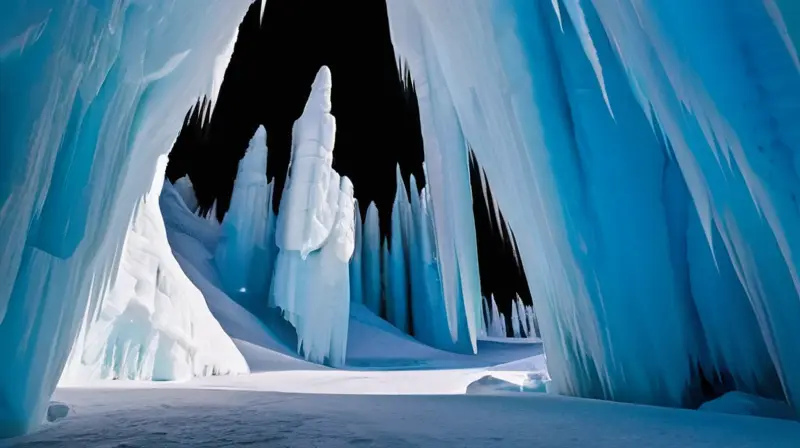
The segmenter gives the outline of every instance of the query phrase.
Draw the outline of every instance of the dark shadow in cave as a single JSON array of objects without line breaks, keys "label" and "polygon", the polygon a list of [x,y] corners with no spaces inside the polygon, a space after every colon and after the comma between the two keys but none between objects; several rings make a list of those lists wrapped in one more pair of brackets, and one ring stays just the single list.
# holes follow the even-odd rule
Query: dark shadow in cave
[{"label": "dark shadow in cave", "polygon": [[[515,238],[500,210],[495,213],[496,204],[489,184],[484,172],[471,150],[470,152],[470,176],[475,220],[482,295],[488,299],[493,295],[500,311],[506,318],[506,327],[510,332],[512,327],[510,322],[512,301],[518,296],[526,306],[532,306],[532,299]],[[480,181],[483,176],[484,182]]]}]

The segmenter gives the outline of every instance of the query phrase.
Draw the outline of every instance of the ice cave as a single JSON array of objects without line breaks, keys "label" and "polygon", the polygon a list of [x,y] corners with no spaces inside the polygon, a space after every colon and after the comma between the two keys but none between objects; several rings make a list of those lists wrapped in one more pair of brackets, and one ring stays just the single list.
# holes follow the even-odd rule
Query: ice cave
[{"label": "ice cave", "polygon": [[800,3],[793,0],[112,0],[6,0],[0,3],[0,362],[0,446],[344,446],[757,447],[800,447],[800,97]]}]

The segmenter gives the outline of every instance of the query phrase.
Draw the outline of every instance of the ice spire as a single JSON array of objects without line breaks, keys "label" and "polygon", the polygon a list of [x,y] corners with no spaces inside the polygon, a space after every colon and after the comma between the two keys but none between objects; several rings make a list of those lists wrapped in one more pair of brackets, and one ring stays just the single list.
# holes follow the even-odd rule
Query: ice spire
[{"label": "ice spire", "polygon": [[[335,215],[335,204],[330,203],[331,178],[338,175],[332,168],[333,157],[332,153],[335,142],[336,123],[334,117],[330,114],[332,81],[330,70],[324,65],[316,76],[302,115],[294,124],[292,130],[292,157],[289,176],[291,180],[285,186],[276,236],[285,250],[299,251],[303,258],[321,247],[331,231]],[[307,210],[312,214],[306,217]]]},{"label": "ice spire", "polygon": [[303,112],[293,126],[292,158],[277,222],[276,243],[280,250],[276,262],[270,304],[282,310],[283,316],[296,328],[298,339],[298,351],[311,361],[336,365],[344,365],[350,302],[350,261],[355,245],[353,186],[349,179],[340,177],[332,168],[335,131],[335,118],[330,114],[331,72],[324,65],[317,74]]},{"label": "ice spire", "polygon": [[273,242],[268,231],[268,226],[272,213],[270,206],[271,188],[266,176],[267,162],[266,130],[261,125],[252,137],[249,147],[240,162],[229,209],[222,223],[220,240],[216,251],[214,260],[220,274],[220,278],[227,293],[252,311],[263,308],[267,303],[271,275],[266,270],[276,255]]},{"label": "ice spire", "polygon": [[388,281],[387,300],[387,319],[399,329],[405,332],[409,332],[408,319],[408,294],[409,278],[407,270],[406,251],[409,236],[407,223],[409,211],[409,204],[399,165],[396,171],[396,192],[392,214],[391,233],[389,249],[389,264],[386,268]]},{"label": "ice spire", "polygon": [[354,201],[354,215],[355,227],[354,234],[355,242],[353,254],[350,264],[350,287],[351,301],[357,303],[364,303],[364,282],[362,258],[363,234],[363,224],[357,200]]},{"label": "ice spire", "polygon": [[363,227],[362,248],[362,268],[364,287],[364,303],[373,313],[381,315],[381,305],[382,283],[381,268],[382,263],[381,254],[381,239],[380,234],[378,209],[374,203],[370,203],[367,209],[366,215]]}]

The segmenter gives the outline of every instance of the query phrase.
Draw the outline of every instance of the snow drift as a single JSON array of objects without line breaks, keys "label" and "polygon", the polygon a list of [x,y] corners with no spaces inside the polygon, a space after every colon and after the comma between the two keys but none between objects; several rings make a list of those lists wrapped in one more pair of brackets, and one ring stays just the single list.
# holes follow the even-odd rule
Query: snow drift
[{"label": "snow drift", "polygon": [[88,380],[107,379],[152,380],[188,380],[196,376],[248,373],[247,364],[231,340],[211,314],[202,294],[186,276],[172,254],[159,204],[167,158],[163,154],[159,159],[153,184],[145,197],[140,201],[122,248],[120,267],[106,294],[88,306],[84,320],[60,383],[65,384],[78,384]]}]

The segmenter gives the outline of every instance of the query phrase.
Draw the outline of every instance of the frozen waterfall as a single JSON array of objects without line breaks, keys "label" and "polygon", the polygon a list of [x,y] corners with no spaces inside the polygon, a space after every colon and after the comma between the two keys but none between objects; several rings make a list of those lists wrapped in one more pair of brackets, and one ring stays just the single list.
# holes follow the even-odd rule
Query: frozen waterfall
[{"label": "frozen waterfall", "polygon": [[117,276],[124,241],[136,207],[150,187],[158,156],[167,152],[182,123],[186,109],[199,95],[211,89],[214,59],[225,52],[232,30],[238,25],[250,0],[211,0],[199,5],[189,0],[120,2],[34,0],[22,2],[5,0],[0,6],[0,129],[0,236],[5,243],[0,251],[0,349],[4,367],[0,373],[0,436],[18,435],[43,420],[49,398],[60,377],[88,306],[100,302]]},{"label": "frozen waterfall", "polygon": [[[795,46],[799,22],[787,2],[745,0],[737,2],[556,0],[552,2],[460,0],[389,0],[392,37],[418,88],[438,244],[443,263],[451,262],[448,253],[468,249],[439,213],[466,200],[430,162],[465,157],[463,139],[469,142],[517,239],[539,319],[554,391],[573,395],[676,406],[698,404],[700,370],[711,379],[731,378],[731,387],[786,399],[797,408],[800,391],[800,281],[797,274],[800,209],[794,199],[800,183],[796,168],[800,136],[793,123],[800,108],[800,81]],[[448,161],[448,177],[468,170]],[[469,233],[470,221],[457,219],[453,224]]]}]

